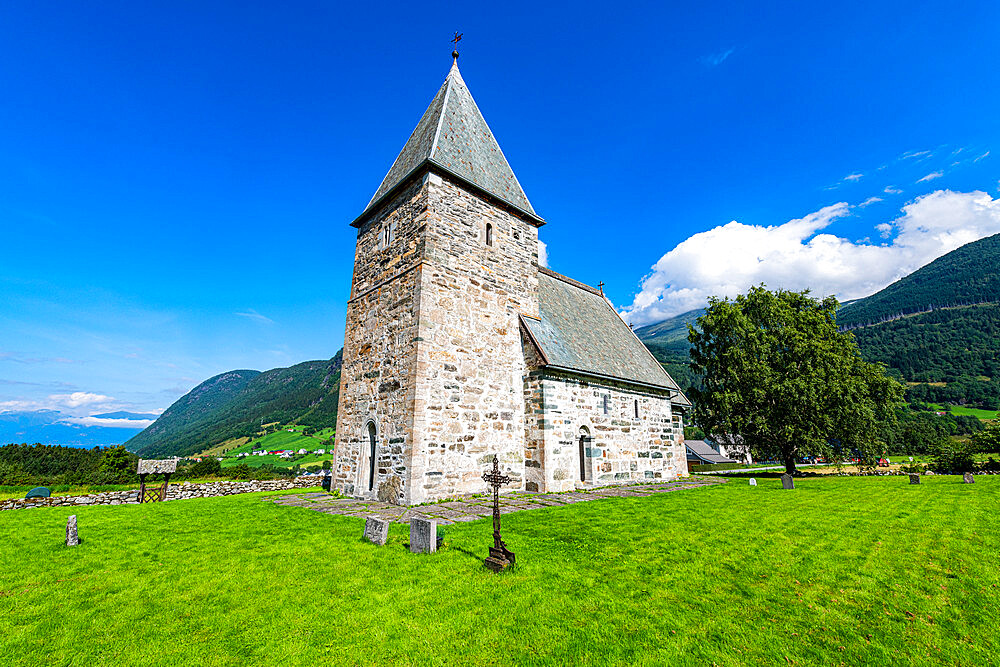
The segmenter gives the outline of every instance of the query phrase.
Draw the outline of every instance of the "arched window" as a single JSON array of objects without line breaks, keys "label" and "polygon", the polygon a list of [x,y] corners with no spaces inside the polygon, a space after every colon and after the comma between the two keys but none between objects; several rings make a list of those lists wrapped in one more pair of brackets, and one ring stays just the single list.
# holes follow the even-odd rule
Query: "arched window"
[{"label": "arched window", "polygon": [[579,434],[579,451],[580,473],[580,480],[585,482],[587,479],[586,461],[587,453],[591,440],[589,432],[586,426],[581,426]]},{"label": "arched window", "polygon": [[493,246],[493,228],[491,223],[486,223],[486,230],[485,237],[487,246]]},{"label": "arched window", "polygon": [[369,482],[368,487],[369,491],[373,490],[374,484],[376,465],[376,429],[373,422],[368,422],[368,434],[370,443],[369,464]]}]

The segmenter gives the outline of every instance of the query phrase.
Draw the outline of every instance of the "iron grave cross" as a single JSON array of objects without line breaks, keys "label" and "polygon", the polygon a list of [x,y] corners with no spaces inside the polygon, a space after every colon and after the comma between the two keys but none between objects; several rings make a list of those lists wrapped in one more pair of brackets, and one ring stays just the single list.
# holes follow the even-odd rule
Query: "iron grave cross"
[{"label": "iron grave cross", "polygon": [[498,459],[496,454],[493,459],[493,466],[491,471],[483,474],[482,479],[493,488],[493,528],[494,546],[490,548],[490,556],[485,559],[484,564],[494,571],[500,571],[515,563],[515,555],[502,540],[500,529],[499,492],[500,487],[511,482],[511,477],[500,473]]}]

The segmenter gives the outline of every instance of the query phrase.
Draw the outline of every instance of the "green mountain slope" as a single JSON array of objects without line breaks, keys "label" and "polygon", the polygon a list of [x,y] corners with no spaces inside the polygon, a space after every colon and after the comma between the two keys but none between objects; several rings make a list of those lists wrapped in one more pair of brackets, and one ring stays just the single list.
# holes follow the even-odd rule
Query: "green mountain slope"
[{"label": "green mountain slope", "polygon": [[686,355],[689,348],[688,337],[688,325],[694,325],[699,317],[705,313],[704,309],[696,309],[652,325],[636,328],[635,333],[640,339],[649,346],[655,346],[666,351],[681,353]]},{"label": "green mountain slope", "polygon": [[146,457],[181,456],[193,454],[231,438],[254,435],[262,423],[278,422],[289,424],[299,424],[321,428],[335,427],[340,383],[341,351],[334,358],[324,361],[309,361],[290,367],[261,372],[246,370],[224,373],[206,381],[177,401],[152,424],[125,444],[128,449]]},{"label": "green mountain slope", "polygon": [[878,323],[905,315],[945,307],[1000,302],[1000,233],[965,245],[935,260],[871,296],[846,305],[838,312],[838,324],[848,327]]}]

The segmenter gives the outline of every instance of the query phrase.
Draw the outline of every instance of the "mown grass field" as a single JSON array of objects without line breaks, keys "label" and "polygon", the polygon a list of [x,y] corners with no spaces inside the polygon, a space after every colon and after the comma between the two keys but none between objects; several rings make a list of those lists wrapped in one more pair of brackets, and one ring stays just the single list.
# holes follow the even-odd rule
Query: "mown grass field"
[{"label": "mown grass field", "polygon": [[393,526],[387,547],[362,542],[363,520],[264,503],[254,495],[138,506],[76,508],[83,545],[69,549],[62,544],[67,509],[47,509],[0,513],[0,655],[6,665],[156,665],[475,664],[941,664],[990,665],[1000,656],[1000,578],[998,574],[1000,477],[979,477],[974,485],[962,485],[957,477],[936,476],[910,487],[905,478],[815,478],[800,480],[795,491],[781,491],[778,480],[763,480],[757,489],[735,480],[719,487],[641,498],[605,500],[504,516],[504,534],[520,563],[515,570],[496,576],[480,566],[491,536],[488,520],[448,527],[444,550],[432,555],[410,555],[406,526]]},{"label": "mown grass field", "polygon": [[323,455],[307,455],[295,461],[289,461],[276,455],[254,456],[238,458],[237,454],[250,452],[255,448],[269,451],[306,449],[311,451],[320,448],[329,449],[330,445],[326,441],[334,436],[334,428],[323,429],[310,436],[302,435],[303,426],[285,426],[276,432],[262,437],[236,439],[215,447],[203,453],[205,455],[224,456],[220,466],[226,468],[245,463],[253,469],[269,463],[280,468],[290,468],[296,465],[306,468],[319,468],[323,461],[331,459],[332,455],[328,453]]}]

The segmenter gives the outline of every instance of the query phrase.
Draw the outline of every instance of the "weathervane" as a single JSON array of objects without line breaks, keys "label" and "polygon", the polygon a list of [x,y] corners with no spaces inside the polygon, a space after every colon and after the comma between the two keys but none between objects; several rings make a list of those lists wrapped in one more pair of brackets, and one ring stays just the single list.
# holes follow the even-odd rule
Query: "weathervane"
[{"label": "weathervane", "polygon": [[458,43],[463,39],[463,34],[456,31],[451,41],[454,45],[454,49],[452,54],[453,58],[457,60],[459,56],[458,47]]}]

